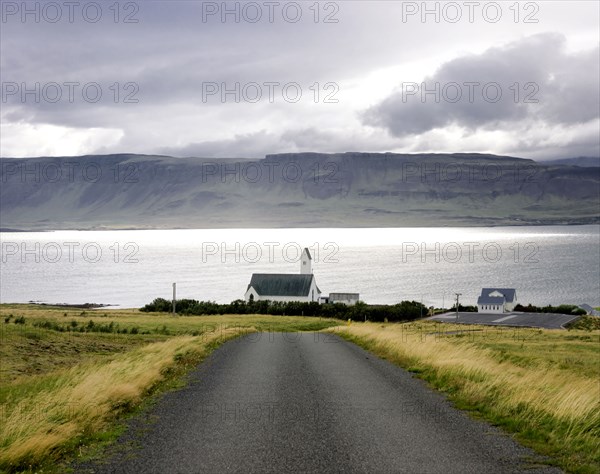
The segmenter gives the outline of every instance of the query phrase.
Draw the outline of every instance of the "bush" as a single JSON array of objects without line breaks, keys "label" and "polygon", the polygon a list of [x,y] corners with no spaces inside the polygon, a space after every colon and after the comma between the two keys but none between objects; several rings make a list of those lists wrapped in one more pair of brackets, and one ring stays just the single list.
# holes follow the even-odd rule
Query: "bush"
[{"label": "bush", "polygon": [[[264,300],[247,302],[243,300],[236,300],[228,304],[220,304],[210,301],[201,301],[186,299],[176,300],[176,312],[181,315],[210,315],[233,314],[257,314],[280,315],[335,318],[344,320],[384,322],[387,318],[389,322],[413,320],[428,315],[428,309],[419,302],[411,301],[406,301],[393,305],[369,305],[359,301],[356,305],[350,306],[339,303],[322,305],[316,302],[276,302]],[[149,312],[171,312],[173,303],[162,298],[157,298],[151,303],[144,306],[140,311]]]},{"label": "bush", "polygon": [[[478,312],[478,310],[477,306],[468,305],[464,306],[460,304],[459,305],[459,312]],[[449,311],[456,311],[456,305],[455,305],[451,307]]]},{"label": "bush", "polygon": [[545,313],[551,313],[573,315],[585,315],[586,311],[579,307],[575,305],[567,305],[565,304],[557,306],[552,306],[548,305],[543,307],[539,307],[529,304],[525,306],[517,304],[513,310],[520,312]]},{"label": "bush", "polygon": [[171,302],[163,298],[157,298],[151,303],[146,305],[140,309],[140,311],[147,312],[170,312],[172,309]]},{"label": "bush", "polygon": [[[43,321],[38,321],[33,323],[33,326],[55,331],[62,332],[68,331],[84,333],[87,332],[114,333],[121,333],[118,325],[111,321],[109,324],[102,324],[96,323],[92,320],[89,320],[87,324],[81,325],[75,320],[71,320],[70,322],[62,324],[52,321],[45,320]],[[127,328],[123,331],[127,332]]]},{"label": "bush", "polygon": [[64,332],[64,327],[57,323],[53,321],[41,321],[39,322],[35,322],[34,321],[33,326],[38,327],[44,329],[52,330],[62,332]]}]

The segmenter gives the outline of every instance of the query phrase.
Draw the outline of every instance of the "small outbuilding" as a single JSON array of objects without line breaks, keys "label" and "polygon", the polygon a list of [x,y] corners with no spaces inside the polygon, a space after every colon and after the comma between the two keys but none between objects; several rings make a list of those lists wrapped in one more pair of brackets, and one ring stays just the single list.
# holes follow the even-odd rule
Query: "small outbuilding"
[{"label": "small outbuilding", "polygon": [[330,293],[329,295],[328,302],[332,304],[336,303],[340,303],[348,305],[355,305],[359,300],[359,293]]}]

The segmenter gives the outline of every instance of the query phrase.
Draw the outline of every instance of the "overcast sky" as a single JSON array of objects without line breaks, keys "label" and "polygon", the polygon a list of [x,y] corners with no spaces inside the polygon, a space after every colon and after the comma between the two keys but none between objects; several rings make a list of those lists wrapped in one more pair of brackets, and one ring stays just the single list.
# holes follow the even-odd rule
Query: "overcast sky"
[{"label": "overcast sky", "polygon": [[595,1],[503,2],[424,2],[402,2],[344,1],[332,2],[227,2],[227,13],[222,2],[169,1],[107,2],[1,2],[1,155],[5,157],[121,153],[125,152],[182,156],[259,158],[268,153],[304,151],[439,152],[482,152],[542,159],[600,155],[599,45],[600,3]]}]

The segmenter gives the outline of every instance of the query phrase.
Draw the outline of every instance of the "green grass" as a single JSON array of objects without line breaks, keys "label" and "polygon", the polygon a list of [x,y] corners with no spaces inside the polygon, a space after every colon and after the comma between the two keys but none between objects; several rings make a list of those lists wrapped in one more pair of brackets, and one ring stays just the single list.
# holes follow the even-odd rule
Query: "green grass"
[{"label": "green grass", "polygon": [[165,336],[156,335],[132,337],[133,336],[98,333],[62,333],[35,327],[27,323],[23,325],[7,324],[0,322],[0,358],[3,362],[0,366],[0,396],[7,383],[12,383],[21,378],[27,378],[38,375],[44,375],[89,360],[103,358],[109,358],[115,354],[127,351],[139,346],[165,339]]},{"label": "green grass", "polygon": [[13,317],[24,316],[27,325],[31,326],[36,323],[52,322],[67,328],[75,320],[78,328],[85,327],[91,320],[98,324],[107,325],[112,322],[121,329],[137,328],[140,333],[147,333],[159,335],[165,334],[165,330],[168,335],[200,334],[216,330],[223,327],[253,327],[260,331],[312,331],[334,326],[339,324],[339,320],[322,318],[291,316],[246,315],[201,316],[173,316],[169,313],[144,313],[136,309],[124,310],[109,310],[105,309],[91,310],[78,310],[55,307],[31,305],[0,305],[0,324],[11,313]]},{"label": "green grass", "polygon": [[501,341],[473,339],[474,346],[488,351],[491,357],[500,362],[506,361],[516,366],[529,369],[542,370],[555,369],[562,370],[588,378],[593,378],[599,376],[600,350],[600,338],[598,334],[570,334],[562,332],[538,331],[532,332],[526,340],[516,340],[512,338],[505,338]]},{"label": "green grass", "polygon": [[600,330],[600,317],[594,316],[582,316],[575,321],[566,325],[567,329],[578,329],[585,330],[589,331]]}]

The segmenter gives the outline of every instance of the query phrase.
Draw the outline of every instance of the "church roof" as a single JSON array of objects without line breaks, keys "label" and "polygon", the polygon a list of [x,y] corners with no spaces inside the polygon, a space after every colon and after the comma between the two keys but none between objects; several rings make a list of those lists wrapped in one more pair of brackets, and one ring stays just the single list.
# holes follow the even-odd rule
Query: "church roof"
[{"label": "church roof", "polygon": [[262,296],[308,296],[312,282],[314,278],[314,274],[253,274],[248,288],[253,287],[256,292]]},{"label": "church roof", "polygon": [[309,260],[312,260],[312,257],[310,253],[308,248],[304,248],[304,253],[305,251],[307,255]]}]

